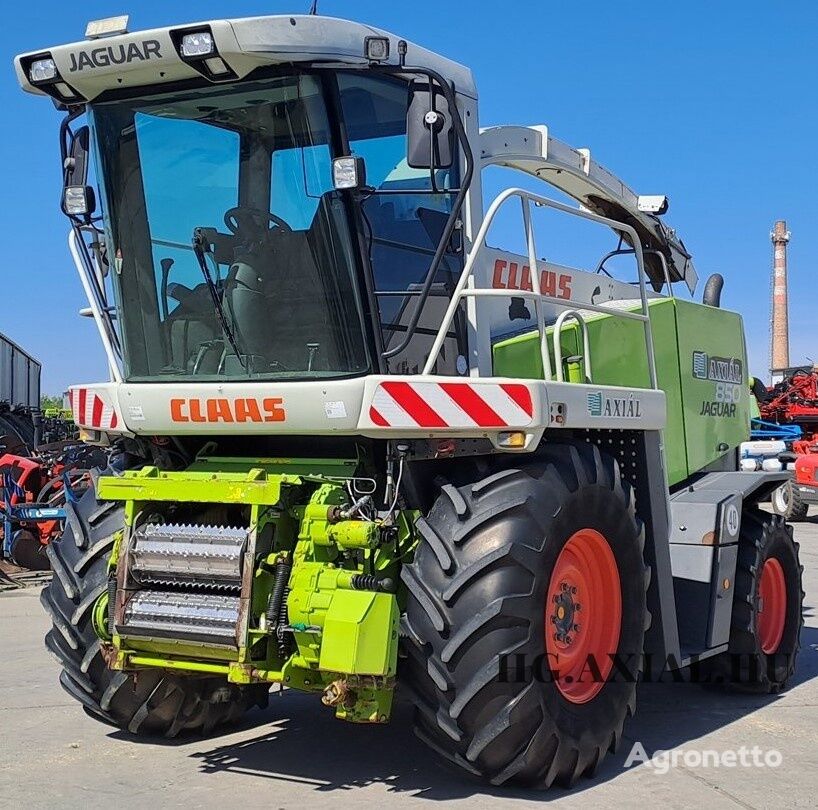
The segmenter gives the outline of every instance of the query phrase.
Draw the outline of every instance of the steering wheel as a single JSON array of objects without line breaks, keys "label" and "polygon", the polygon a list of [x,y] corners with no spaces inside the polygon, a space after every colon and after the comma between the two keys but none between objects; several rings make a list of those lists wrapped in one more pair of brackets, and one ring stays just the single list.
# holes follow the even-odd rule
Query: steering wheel
[{"label": "steering wheel", "polygon": [[265,210],[242,206],[236,206],[226,211],[224,215],[224,223],[233,235],[242,232],[258,231],[269,226],[270,223],[287,232],[292,232],[290,225],[280,217]]}]

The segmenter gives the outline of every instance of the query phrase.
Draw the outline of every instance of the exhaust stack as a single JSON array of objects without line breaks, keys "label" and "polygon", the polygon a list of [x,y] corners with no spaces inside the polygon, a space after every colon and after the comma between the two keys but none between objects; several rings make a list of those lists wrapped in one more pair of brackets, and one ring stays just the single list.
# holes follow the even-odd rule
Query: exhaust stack
[{"label": "exhaust stack", "polygon": [[777,220],[771,235],[773,247],[772,307],[771,322],[770,376],[773,383],[780,381],[784,377],[789,365],[787,270],[787,245],[790,239],[785,220]]}]

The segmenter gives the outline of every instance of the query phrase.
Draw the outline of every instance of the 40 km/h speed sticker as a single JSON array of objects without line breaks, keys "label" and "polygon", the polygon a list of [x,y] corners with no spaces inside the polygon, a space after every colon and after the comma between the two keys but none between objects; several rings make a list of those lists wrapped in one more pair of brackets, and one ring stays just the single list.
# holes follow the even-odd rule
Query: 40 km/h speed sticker
[{"label": "40 km/h speed sticker", "polygon": [[740,524],[740,517],[738,508],[733,502],[727,507],[727,511],[725,521],[725,528],[730,537],[733,538],[738,535]]}]

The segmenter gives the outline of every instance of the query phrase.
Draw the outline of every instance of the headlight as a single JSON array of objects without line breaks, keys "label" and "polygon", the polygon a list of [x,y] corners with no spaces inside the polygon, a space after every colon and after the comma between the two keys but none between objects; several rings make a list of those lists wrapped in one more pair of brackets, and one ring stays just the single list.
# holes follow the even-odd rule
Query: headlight
[{"label": "headlight", "polygon": [[182,56],[190,58],[210,56],[216,52],[213,36],[210,32],[205,31],[186,34],[182,36],[180,52]]},{"label": "headlight", "polygon": [[39,59],[32,62],[29,68],[29,78],[32,83],[39,83],[54,80],[57,76],[57,69],[54,60],[50,58]]}]

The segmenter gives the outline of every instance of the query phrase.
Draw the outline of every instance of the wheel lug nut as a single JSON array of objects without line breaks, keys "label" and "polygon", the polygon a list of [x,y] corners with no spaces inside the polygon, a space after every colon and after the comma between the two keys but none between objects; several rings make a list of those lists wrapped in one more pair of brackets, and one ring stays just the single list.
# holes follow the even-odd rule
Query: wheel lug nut
[{"label": "wheel lug nut", "polygon": [[578,632],[580,629],[580,625],[576,624],[573,625],[573,630],[574,632]]},{"label": "wheel lug nut", "polygon": [[573,639],[569,636],[567,634],[564,638],[565,643],[567,644],[571,644],[572,640]]},{"label": "wheel lug nut", "polygon": [[577,588],[574,586],[573,585],[570,589],[570,590],[572,594],[576,594],[577,592]]},{"label": "wheel lug nut", "polygon": [[574,607],[574,611],[577,612],[581,611],[581,604],[579,603],[575,603]]}]

